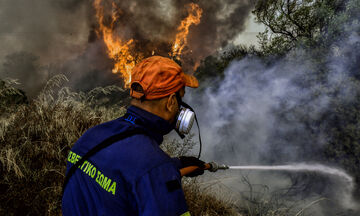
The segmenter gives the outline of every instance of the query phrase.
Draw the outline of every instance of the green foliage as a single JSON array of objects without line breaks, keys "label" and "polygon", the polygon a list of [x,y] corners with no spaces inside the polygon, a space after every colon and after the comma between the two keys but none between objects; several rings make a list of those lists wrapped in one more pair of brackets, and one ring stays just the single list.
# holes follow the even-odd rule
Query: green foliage
[{"label": "green foliage", "polygon": [[[264,55],[274,55],[278,56],[284,55],[293,48],[301,45],[307,47],[313,46],[316,43],[323,42],[323,37],[329,30],[329,25],[335,15],[344,10],[344,4],[345,0],[308,0],[304,1],[300,0],[258,0],[255,5],[254,13],[257,21],[263,24],[267,27],[266,31],[258,35],[261,49]],[[335,30],[333,28],[334,32],[330,35],[334,35]]]},{"label": "green foliage", "polygon": [[[346,102],[342,100],[334,100],[332,104],[334,108],[327,122],[328,140],[327,144],[324,150],[325,157],[329,160],[337,164],[341,164],[343,168],[353,175],[358,185],[360,185],[360,113],[359,109],[360,103],[360,92],[356,92],[353,99]],[[360,81],[354,81],[356,85],[360,85]]]}]

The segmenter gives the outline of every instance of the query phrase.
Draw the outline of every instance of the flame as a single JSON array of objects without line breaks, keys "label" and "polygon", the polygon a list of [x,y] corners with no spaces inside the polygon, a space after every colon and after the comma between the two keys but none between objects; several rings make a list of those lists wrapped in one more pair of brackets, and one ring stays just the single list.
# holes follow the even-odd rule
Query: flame
[{"label": "flame", "polygon": [[175,42],[172,48],[172,56],[176,56],[178,59],[181,54],[183,50],[187,43],[187,37],[189,33],[189,27],[193,24],[198,25],[200,22],[201,17],[203,12],[199,5],[194,3],[190,3],[187,10],[189,15],[183,20],[182,20],[180,25],[177,29],[178,33],[177,32]]},{"label": "flame", "polygon": [[[128,88],[131,81],[131,72],[137,62],[143,58],[142,53],[136,53],[136,58],[133,54],[134,42],[133,38],[127,41],[120,38],[120,36],[115,34],[115,25],[119,18],[119,9],[115,2],[112,2],[112,10],[111,19],[107,23],[105,22],[104,7],[102,4],[103,0],[94,0],[93,5],[96,11],[96,16],[99,26],[96,32],[99,37],[102,38],[107,48],[107,53],[110,58],[114,60],[114,65],[112,72],[116,74],[120,73],[123,79],[124,79],[125,87]],[[199,5],[191,2],[187,7],[188,16],[184,19],[178,27],[175,41],[172,48],[172,52],[168,54],[180,60],[180,55],[182,54],[183,50],[187,44],[187,37],[189,33],[189,27],[193,24],[198,25],[203,12]],[[152,55],[154,55],[156,51],[152,51]]]},{"label": "flame", "polygon": [[104,8],[101,4],[103,0],[95,0],[93,4],[96,11],[96,17],[98,21],[99,25],[99,29],[98,29],[97,33],[100,37],[102,36],[105,43],[107,47],[107,55],[116,62],[112,71],[114,73],[120,73],[124,80],[125,87],[129,87],[131,79],[131,69],[135,66],[136,60],[130,53],[130,46],[135,42],[131,39],[126,42],[119,37],[114,34],[114,29],[115,23],[119,17],[117,10],[117,6],[113,1],[112,6],[112,11],[111,22],[109,26],[104,25]]}]

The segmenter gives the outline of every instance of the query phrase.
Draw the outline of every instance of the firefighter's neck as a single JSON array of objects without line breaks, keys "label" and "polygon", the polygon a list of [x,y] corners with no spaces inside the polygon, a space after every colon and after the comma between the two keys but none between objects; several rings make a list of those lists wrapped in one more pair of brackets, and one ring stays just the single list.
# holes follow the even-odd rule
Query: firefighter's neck
[{"label": "firefighter's neck", "polygon": [[167,97],[155,100],[146,100],[142,101],[137,99],[132,99],[130,104],[146,111],[158,116],[171,123],[174,121],[177,111],[173,109],[176,109],[177,104],[173,104],[172,97],[171,99]]}]

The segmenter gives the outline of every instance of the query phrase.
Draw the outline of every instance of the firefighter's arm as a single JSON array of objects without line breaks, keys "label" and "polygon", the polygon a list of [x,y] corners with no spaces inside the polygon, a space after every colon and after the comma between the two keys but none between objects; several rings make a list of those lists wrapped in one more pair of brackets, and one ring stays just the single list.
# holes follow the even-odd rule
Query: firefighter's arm
[{"label": "firefighter's arm", "polygon": [[176,168],[172,162],[169,162],[156,167],[151,169],[144,175],[139,178],[135,183],[133,188],[133,192],[135,196],[137,201],[138,211],[139,215],[146,216],[154,215],[165,216],[174,216],[189,215],[183,191],[181,185],[181,178],[179,170]]},{"label": "firefighter's arm", "polygon": [[181,168],[180,170],[181,176],[191,177],[195,177],[204,174],[204,170],[206,169],[206,165],[205,162],[195,157],[189,156],[180,156],[179,159],[181,164]]},{"label": "firefighter's arm", "polygon": [[204,169],[207,169],[208,168],[204,162],[195,157],[189,156],[179,156],[181,157],[177,157],[171,158],[178,169],[180,170],[181,176],[191,177],[195,177],[203,174],[204,173]]}]

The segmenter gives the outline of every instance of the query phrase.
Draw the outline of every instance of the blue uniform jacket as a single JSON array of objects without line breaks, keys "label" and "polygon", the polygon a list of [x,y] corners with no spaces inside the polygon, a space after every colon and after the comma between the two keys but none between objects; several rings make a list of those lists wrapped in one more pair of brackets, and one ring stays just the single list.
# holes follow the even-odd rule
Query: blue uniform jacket
[{"label": "blue uniform jacket", "polygon": [[62,201],[62,211],[64,216],[77,215],[127,215],[131,216],[142,215],[155,215],[172,216],[189,215],[181,184],[180,167],[180,160],[171,158],[159,148],[165,134],[172,130],[171,125],[163,119],[139,108],[132,106],[127,111],[127,118],[123,117],[96,126],[88,130],[75,144],[67,157],[67,170],[87,152],[102,141],[111,136],[125,131],[132,127],[141,127],[147,134],[137,134],[119,141],[100,151],[81,164],[70,179],[65,189]]}]

